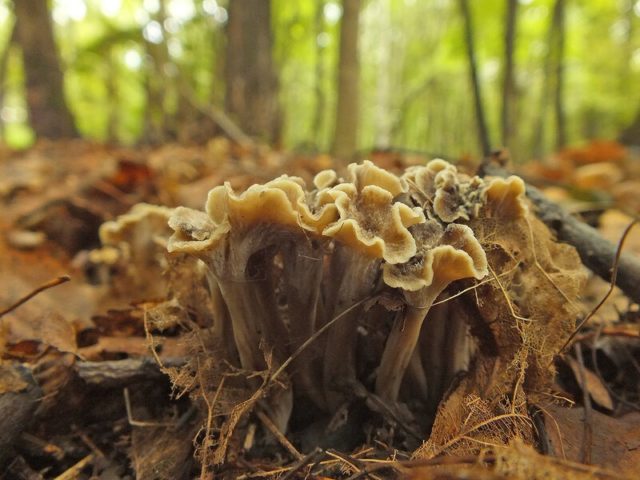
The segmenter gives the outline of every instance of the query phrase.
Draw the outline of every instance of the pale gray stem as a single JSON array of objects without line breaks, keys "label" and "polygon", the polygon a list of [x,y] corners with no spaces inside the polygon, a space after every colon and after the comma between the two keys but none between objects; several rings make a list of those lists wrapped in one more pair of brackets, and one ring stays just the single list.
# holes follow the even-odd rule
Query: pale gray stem
[{"label": "pale gray stem", "polygon": [[[329,408],[338,408],[346,399],[346,392],[356,379],[356,362],[357,330],[358,322],[363,314],[363,308],[359,307],[351,311],[338,323],[329,330],[324,361],[324,382]],[[332,316],[338,315],[359,301],[371,295],[376,287],[376,282],[379,272],[379,261],[363,255],[347,247],[337,244],[331,260],[330,273],[331,290],[328,295],[327,304],[333,306]]]},{"label": "pale gray stem", "polygon": [[440,289],[434,292],[428,289],[420,306],[416,307],[409,305],[405,307],[404,315],[400,315],[395,321],[385,346],[378,371],[375,388],[377,395],[390,402],[396,402],[402,380],[409,364],[420,335],[420,331],[426,315],[438,294]]}]

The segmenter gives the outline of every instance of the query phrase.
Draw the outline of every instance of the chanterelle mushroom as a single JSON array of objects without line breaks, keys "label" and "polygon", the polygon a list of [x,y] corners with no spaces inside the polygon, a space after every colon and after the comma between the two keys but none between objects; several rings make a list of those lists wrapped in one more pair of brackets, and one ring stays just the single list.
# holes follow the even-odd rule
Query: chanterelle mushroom
[{"label": "chanterelle mushroom", "polygon": [[[382,260],[394,264],[408,260],[416,252],[416,243],[408,228],[425,220],[422,210],[417,207],[412,208],[394,199],[407,190],[406,185],[396,176],[366,161],[361,165],[349,164],[350,182],[341,183],[326,192],[333,197],[340,217],[322,231],[323,235],[334,238],[336,242],[329,266],[329,273],[332,279],[327,289],[327,302],[332,307],[327,310],[335,316],[372,294],[377,286]],[[328,336],[324,365],[324,375],[329,404],[335,408],[345,396],[344,392],[355,379],[356,361],[355,357],[358,321],[363,311],[362,307],[353,310],[331,329]]]},{"label": "chanterelle mushroom", "polygon": [[[213,359],[207,368],[223,370],[223,364],[242,369],[234,378],[247,392],[258,386],[254,372],[283,367],[261,404],[285,435],[293,405],[302,405],[291,428],[333,415],[341,404],[360,406],[360,402],[350,402],[359,391],[374,390],[388,405],[402,401],[408,408],[435,409],[454,374],[469,363],[460,361],[447,363],[451,356],[438,360],[449,369],[438,378],[423,374],[417,397],[404,396],[411,381],[426,372],[438,354],[448,355],[447,349],[432,350],[426,322],[450,345],[462,345],[471,324],[480,357],[487,343],[475,333],[480,328],[508,364],[523,346],[504,296],[519,294],[521,276],[535,277],[535,289],[553,288],[548,279],[566,281],[566,271],[577,261],[575,256],[565,255],[567,262],[557,263],[550,252],[567,250],[553,242],[548,233],[535,237],[529,228],[539,228],[523,200],[524,184],[520,179],[482,179],[465,175],[444,160],[435,160],[397,176],[368,162],[350,165],[344,179],[330,169],[317,174],[309,191],[301,179],[285,176],[237,193],[228,184],[211,190],[205,212],[182,208],[176,209],[168,222],[174,231],[168,250],[195,256],[206,264],[216,320],[199,323],[209,329],[207,335],[231,340],[229,349],[212,352]],[[438,311],[430,309],[439,295],[448,296],[457,280],[480,280],[491,270],[510,283],[503,289],[494,279],[475,286],[474,295],[462,293]],[[523,292],[528,302],[514,306],[526,315],[541,309],[532,293]],[[531,350],[527,372],[544,372],[537,350]],[[191,389],[202,380],[189,371],[182,387]],[[367,310],[361,301],[377,297],[379,303]],[[476,356],[468,375],[473,376],[477,365],[487,365]],[[377,398],[371,396],[366,403],[370,407]],[[212,395],[216,383],[206,385]],[[224,459],[224,453],[216,452],[216,459]],[[471,352],[458,357],[469,360]],[[222,451],[229,444],[220,440]],[[545,328],[542,320],[534,328]],[[229,372],[213,372],[219,377]]]},{"label": "chanterelle mushroom", "polygon": [[419,252],[407,263],[395,265],[385,263],[383,277],[386,284],[392,287],[401,289],[408,303],[404,312],[395,322],[386,344],[378,372],[376,383],[376,392],[386,400],[396,401],[401,382],[416,345],[424,319],[436,298],[451,282],[465,278],[482,279],[487,273],[487,260],[483,249],[470,228],[460,224],[449,224],[444,230],[436,221],[432,220],[422,225],[416,226],[413,230],[420,246]]}]

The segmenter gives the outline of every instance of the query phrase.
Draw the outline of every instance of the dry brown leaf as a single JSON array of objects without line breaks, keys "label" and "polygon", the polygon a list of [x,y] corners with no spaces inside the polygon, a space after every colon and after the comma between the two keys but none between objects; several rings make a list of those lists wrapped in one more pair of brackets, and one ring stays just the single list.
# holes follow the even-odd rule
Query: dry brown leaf
[{"label": "dry brown leaf", "polygon": [[[611,469],[619,473],[619,478],[637,478],[638,468],[640,464],[640,413],[634,412],[618,418],[614,418],[597,411],[591,411],[592,438],[591,445],[591,456],[592,464]],[[550,454],[570,461],[577,462],[581,460],[583,447],[584,417],[584,409],[580,407],[569,408],[552,404],[544,406],[545,425],[551,448]]]},{"label": "dry brown leaf", "polygon": [[[574,375],[576,380],[582,389],[586,389],[594,402],[603,407],[609,410],[613,410],[614,407],[612,398],[599,376],[584,366],[582,368],[574,358],[567,356],[566,360]],[[584,385],[582,379],[583,381],[582,373],[584,376]]]},{"label": "dry brown leaf", "polygon": [[33,341],[56,348],[59,352],[72,353],[77,352],[76,337],[74,326],[59,314],[54,312],[50,312],[30,319],[30,321],[22,321],[15,318],[8,317],[2,332],[2,339],[1,343],[7,345],[16,345],[26,341]]}]

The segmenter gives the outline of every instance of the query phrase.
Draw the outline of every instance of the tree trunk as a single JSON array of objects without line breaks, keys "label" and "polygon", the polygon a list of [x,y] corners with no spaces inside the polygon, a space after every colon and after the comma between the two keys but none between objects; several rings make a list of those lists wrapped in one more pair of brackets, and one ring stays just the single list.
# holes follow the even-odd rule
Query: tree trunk
[{"label": "tree trunk", "polygon": [[555,74],[556,80],[554,102],[554,107],[557,131],[556,132],[556,150],[562,149],[566,144],[566,121],[564,103],[564,64],[565,28],[565,0],[557,0],[554,11],[554,16],[556,27],[556,70]]},{"label": "tree trunk", "polygon": [[502,141],[503,146],[507,147],[511,147],[514,128],[515,117],[514,113],[515,109],[515,99],[516,93],[514,73],[514,53],[516,33],[517,18],[518,0],[506,0],[505,33],[505,45],[503,75],[501,127]]},{"label": "tree trunk", "polygon": [[[6,82],[10,53],[16,41],[16,31],[15,26],[13,26],[5,48],[0,56],[0,108],[4,107],[4,102],[7,89],[7,82]],[[4,121],[0,115],[0,137],[4,136],[5,126]]]},{"label": "tree trunk", "polygon": [[338,92],[333,152],[336,157],[346,163],[353,159],[357,149],[359,110],[359,80],[360,74],[358,50],[359,22],[361,0],[343,0],[343,14],[340,29],[339,61],[338,68]]},{"label": "tree trunk", "polygon": [[312,123],[312,129],[311,134],[316,148],[320,150],[322,143],[322,130],[325,114],[326,100],[324,87],[325,73],[325,54],[326,46],[317,41],[320,34],[324,33],[325,28],[324,17],[324,11],[325,1],[319,0],[317,2],[314,21],[315,33],[314,39],[316,56],[315,63],[314,89],[315,103],[315,108]]},{"label": "tree trunk", "polygon": [[74,137],[78,135],[70,112],[65,101],[63,85],[63,75],[55,45],[52,23],[50,18],[46,0],[13,0],[16,23],[15,22],[17,44],[21,47],[24,65],[26,98],[30,123],[37,137],[57,138]]},{"label": "tree trunk", "polygon": [[634,119],[630,125],[625,128],[619,137],[619,141],[626,145],[636,146],[640,146],[640,108],[639,108]]},{"label": "tree trunk", "polygon": [[281,134],[281,115],[278,100],[278,82],[272,57],[271,5],[269,0],[229,0],[229,18],[227,28],[226,73],[226,110],[247,134],[272,143],[279,142]]},{"label": "tree trunk", "polygon": [[543,158],[545,142],[545,129],[547,122],[548,101],[553,90],[554,112],[556,123],[556,140],[555,145],[557,149],[562,148],[566,141],[563,89],[564,85],[563,65],[564,59],[564,0],[556,0],[547,35],[547,53],[544,61],[543,74],[543,82],[540,99],[540,109],[532,134],[533,154],[534,158]]},{"label": "tree trunk", "polygon": [[488,129],[483,106],[481,90],[477,69],[473,31],[473,27],[470,9],[469,8],[468,0],[459,0],[459,4],[463,18],[464,26],[465,45],[466,47],[469,65],[469,71],[473,92],[476,116],[478,139],[482,149],[483,156],[486,157],[491,153],[491,143],[489,137]]}]

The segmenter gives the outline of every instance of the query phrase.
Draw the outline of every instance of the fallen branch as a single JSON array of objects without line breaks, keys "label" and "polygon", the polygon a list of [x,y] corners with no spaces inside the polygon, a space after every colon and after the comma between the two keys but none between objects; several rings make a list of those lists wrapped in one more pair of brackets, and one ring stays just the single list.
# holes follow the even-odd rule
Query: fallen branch
[{"label": "fallen branch", "polygon": [[[597,230],[574,217],[557,204],[549,200],[536,188],[527,184],[526,189],[527,196],[537,208],[537,215],[547,226],[555,232],[559,240],[570,244],[576,248],[584,265],[606,281],[610,282],[612,278],[612,270],[616,256],[616,245],[603,238]],[[616,284],[624,293],[636,303],[640,303],[640,260],[637,256],[627,253],[622,253],[619,259]],[[504,177],[508,176],[509,172],[490,160],[481,165],[479,174]]]},{"label": "fallen branch", "polygon": [[[84,361],[79,361],[74,365],[79,377],[88,384],[105,388],[122,387],[130,384],[153,379],[154,380],[165,378],[165,374],[161,370],[161,368],[152,357],[146,358],[96,362]],[[183,359],[169,359],[164,361],[164,367],[173,367],[183,365],[186,361]]]},{"label": "fallen branch", "polygon": [[[13,446],[23,431],[27,429],[40,400],[42,393],[29,370],[21,366],[5,365],[0,371],[0,375],[5,391],[0,392],[0,467],[11,457]],[[21,385],[13,390],[6,388],[12,384]]]},{"label": "fallen branch", "polygon": [[207,117],[220,127],[229,138],[247,149],[254,150],[257,146],[253,139],[242,130],[225,112],[214,105],[210,104],[206,107],[196,100],[194,92],[187,83],[183,82],[181,86],[180,95],[194,108],[199,112]]}]

